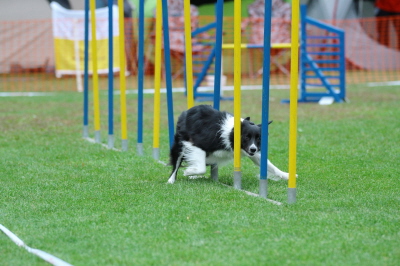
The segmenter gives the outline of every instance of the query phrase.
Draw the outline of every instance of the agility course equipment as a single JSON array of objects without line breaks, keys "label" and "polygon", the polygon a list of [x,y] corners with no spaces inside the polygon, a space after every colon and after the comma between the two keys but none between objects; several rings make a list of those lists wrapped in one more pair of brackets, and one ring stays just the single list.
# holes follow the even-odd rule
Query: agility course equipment
[{"label": "agility course equipment", "polygon": [[[289,159],[288,203],[296,203],[296,167],[297,133],[297,102],[298,94],[297,90],[298,80],[298,57],[299,37],[298,33],[299,21],[299,0],[292,1],[292,17],[291,40],[291,67],[290,90],[290,114]],[[260,174],[260,197],[268,198],[267,182],[268,141],[269,94],[269,81],[270,55],[271,43],[270,39],[271,33],[271,1],[268,1],[269,5],[265,4],[264,31],[264,50],[262,112],[262,144]],[[240,190],[241,186],[240,155],[240,119],[241,115],[240,110],[241,100],[240,89],[240,62],[241,44],[240,31],[241,1],[235,0],[234,7],[235,20],[234,29],[235,36],[234,40],[235,62],[234,75],[235,73],[234,114],[235,119],[234,134],[234,187]]]},{"label": "agility course equipment", "polygon": [[97,33],[96,26],[96,16],[95,9],[96,7],[95,0],[90,0],[90,7],[91,29],[91,34],[92,40],[91,45],[91,49],[93,56],[92,63],[93,61],[93,98],[94,116],[95,138],[95,143],[101,143],[100,122],[100,115],[99,92],[99,83],[98,78],[97,59],[98,55],[97,54],[97,40],[96,31]]},{"label": "agility course equipment", "polygon": [[[261,162],[266,162],[268,159],[268,154],[269,118],[269,102],[270,82],[268,77],[264,73],[270,73],[270,64],[271,38],[271,34],[266,31],[271,28],[272,10],[272,1],[269,1],[268,4],[264,3],[264,45],[263,66],[263,79],[262,102],[262,123],[261,148]],[[261,163],[260,168],[260,187],[259,192],[261,197],[267,198],[268,193],[267,174],[267,163]]]},{"label": "agility course equipment", "polygon": [[[89,107],[88,109],[89,101],[89,75],[88,71],[89,65],[89,23],[91,26],[91,44],[93,71],[92,80],[93,78],[93,103],[94,109],[95,143],[101,143],[100,120],[99,85],[97,67],[97,49],[96,26],[96,16],[95,14],[96,4],[94,0],[85,0],[85,30],[84,53],[84,75],[83,124],[83,138],[90,140],[88,131],[89,117],[88,119]],[[108,1],[109,16],[108,21],[109,25],[109,56],[108,89],[108,149],[114,149],[114,131],[113,127],[114,123],[113,116],[114,109],[113,102],[114,102],[113,95],[114,91],[112,63],[113,61],[113,41],[110,36],[113,36],[113,15],[112,10],[113,0]],[[126,73],[125,44],[123,40],[119,42],[120,70],[119,74],[120,78],[120,97],[121,119],[121,128],[122,150],[128,150],[127,125],[126,102]],[[119,32],[122,40],[125,38],[124,29],[123,0],[119,0],[119,14],[118,18]],[[90,24],[89,21],[89,9],[90,11]]]},{"label": "agility course equipment", "polygon": [[[318,102],[324,97],[332,97],[335,102],[343,102],[346,98],[346,91],[345,70],[346,66],[345,55],[345,32],[338,28],[311,18],[306,15],[306,5],[301,5],[301,38],[302,42],[301,49],[301,88],[299,102]],[[310,35],[307,32],[307,26],[313,26],[318,28],[327,32],[329,36],[316,34]],[[326,92],[307,91],[308,87],[319,88],[325,88]]]},{"label": "agility course equipment", "polygon": [[[291,44],[281,44],[282,47],[291,47],[291,79],[290,102],[289,173],[288,203],[296,202],[296,139],[297,117],[298,47],[299,1],[295,0],[292,6],[292,33]],[[233,45],[234,55],[234,147],[234,188],[241,189],[241,152],[240,147],[241,139],[241,49],[246,46],[241,43],[241,0],[234,0],[234,41]],[[271,16],[271,6],[265,5],[264,63],[263,72],[262,131],[263,131],[261,163],[260,168],[260,196],[267,198],[268,125],[269,107],[269,81],[271,38],[270,40]],[[160,103],[161,50],[161,41],[162,27],[168,29],[168,11],[167,0],[158,0],[156,12],[156,61],[154,111],[153,157],[158,160],[159,156]],[[164,29],[163,34],[168,114],[169,143],[171,148],[173,143],[175,123],[174,125],[170,53],[168,30]],[[219,37],[216,41],[215,49],[216,61],[216,76],[214,84],[214,108],[219,109],[221,82],[217,79],[221,77],[220,67],[223,47],[222,42],[222,28],[223,0],[218,0],[219,8],[216,26]],[[119,46],[120,50],[121,122],[123,150],[127,150],[126,105],[126,94],[124,44],[121,40]],[[143,154],[141,130],[143,102],[143,84],[142,80],[143,70],[139,70],[138,87],[139,96],[138,113],[138,155]],[[186,38],[185,45],[186,49],[191,50],[191,38],[193,34],[190,30],[190,17],[188,7],[190,3],[185,0],[185,32]],[[193,73],[191,53],[186,53],[186,75],[188,84]],[[143,7],[139,6],[139,46],[143,44]],[[123,1],[119,0],[119,27],[121,38],[124,38],[123,10]],[[189,109],[194,103],[193,85],[187,87],[187,104]],[[214,179],[218,178],[217,168],[212,165],[211,174]],[[113,105],[109,103],[109,123],[113,122],[112,117],[112,109]],[[139,68],[143,50],[139,47]],[[112,93],[112,81],[109,81],[109,93]],[[94,100],[98,99],[98,88]],[[96,38],[92,36],[92,46]],[[95,116],[95,121],[99,119],[99,115]],[[109,101],[114,99],[109,94]],[[91,2],[91,8],[96,7]],[[139,1],[142,6],[144,1]],[[100,143],[100,138],[95,141]],[[98,104],[94,107],[99,108]]]},{"label": "agility course equipment", "polygon": [[241,189],[241,149],[240,151],[241,143],[241,93],[240,89],[241,83],[241,34],[240,29],[241,25],[241,0],[235,0],[234,3],[234,62],[234,148],[234,187],[237,189]]},{"label": "agility course equipment", "polygon": [[[108,95],[109,99],[108,104],[108,130],[109,128],[108,135],[108,148],[113,148],[114,146],[114,113],[113,115],[114,105],[113,91],[114,85],[114,77],[112,69],[113,67],[113,39],[109,38],[109,51],[108,55],[109,61],[108,84]],[[108,17],[109,29],[109,36],[113,36],[113,21],[112,2],[108,0],[109,19]]]},{"label": "agility course equipment", "polygon": [[161,39],[162,23],[161,19],[162,13],[162,4],[161,0],[157,0],[156,11],[156,23],[155,28],[156,26],[155,43],[155,61],[154,84],[154,101],[153,108],[154,106],[153,113],[153,157],[155,160],[159,160],[159,154],[160,140],[159,142],[160,134],[160,107],[161,101],[160,97],[161,81]]}]

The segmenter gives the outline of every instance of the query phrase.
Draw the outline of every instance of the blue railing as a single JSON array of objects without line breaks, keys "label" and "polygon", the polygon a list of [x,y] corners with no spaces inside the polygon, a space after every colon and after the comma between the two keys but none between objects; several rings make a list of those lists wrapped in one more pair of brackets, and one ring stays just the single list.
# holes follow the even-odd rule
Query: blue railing
[{"label": "blue railing", "polygon": [[[301,69],[301,81],[299,102],[313,102],[318,101],[323,97],[332,97],[335,102],[342,102],[346,100],[345,59],[345,32],[341,29],[306,16],[306,5],[301,5],[301,46],[300,51]],[[329,33],[326,35],[308,35],[307,28],[310,25]],[[318,87],[324,89],[324,92],[309,91],[308,89]]]}]

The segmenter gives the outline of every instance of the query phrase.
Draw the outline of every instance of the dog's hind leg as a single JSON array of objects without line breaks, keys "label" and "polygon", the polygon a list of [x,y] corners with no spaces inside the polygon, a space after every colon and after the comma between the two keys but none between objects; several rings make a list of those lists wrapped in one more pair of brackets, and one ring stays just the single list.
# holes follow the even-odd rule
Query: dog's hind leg
[{"label": "dog's hind leg", "polygon": [[180,154],[179,156],[173,165],[173,169],[172,173],[167,182],[167,183],[172,184],[175,182],[177,174],[177,172],[182,162],[183,154]]},{"label": "dog's hind leg", "polygon": [[201,175],[205,174],[206,170],[206,152],[203,150],[195,146],[194,147],[192,143],[185,141],[183,141],[184,150],[183,152],[185,161],[188,163],[188,166],[184,172],[184,176]]},{"label": "dog's hind leg", "polygon": [[173,167],[172,172],[169,178],[167,183],[172,184],[175,182],[178,170],[181,165],[183,158],[183,150],[182,152],[183,147],[181,141],[180,143],[179,139],[175,138],[175,141],[170,151],[170,163],[172,166]]}]

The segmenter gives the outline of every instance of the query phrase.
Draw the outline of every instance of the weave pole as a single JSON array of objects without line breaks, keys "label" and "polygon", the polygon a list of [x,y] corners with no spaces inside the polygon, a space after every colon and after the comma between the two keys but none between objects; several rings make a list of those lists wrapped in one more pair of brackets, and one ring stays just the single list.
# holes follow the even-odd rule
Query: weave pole
[{"label": "weave pole", "polygon": [[84,24],[84,80],[83,103],[83,138],[89,138],[89,128],[88,130],[89,120],[88,116],[89,110],[89,77],[88,73],[89,63],[89,0],[85,0]]},{"label": "weave pole", "polygon": [[139,37],[138,48],[138,103],[138,109],[137,132],[137,152],[139,155],[143,155],[143,104],[144,70],[144,0],[139,0],[139,24],[138,22],[139,29],[138,33]]},{"label": "weave pole", "polygon": [[93,82],[93,89],[94,111],[94,117],[95,139],[96,144],[101,142],[100,123],[100,115],[99,92],[98,71],[97,52],[97,48],[96,25],[96,13],[95,15],[96,4],[95,0],[90,0],[90,8],[91,28],[91,32],[92,40],[91,44],[92,58]]},{"label": "weave pole", "polygon": [[222,60],[222,46],[223,24],[223,8],[224,0],[218,0],[216,6],[216,35],[215,54],[214,81],[214,103],[213,107],[218,110],[220,109],[221,92]]},{"label": "weave pole", "polygon": [[297,131],[297,120],[298,86],[298,79],[299,39],[299,0],[292,0],[292,16],[291,39],[292,46],[291,49],[291,64],[290,99],[290,114],[289,137],[289,170],[288,193],[288,203],[291,204],[296,202],[296,173]]},{"label": "weave pole", "polygon": [[113,66],[113,0],[108,0],[108,27],[108,40],[109,56],[108,60],[109,65],[108,80],[108,148],[110,149],[114,148],[114,131],[113,127],[114,123],[113,114],[114,109],[113,102],[114,101],[113,96],[114,91],[113,90],[114,83]]},{"label": "weave pole", "polygon": [[185,59],[186,71],[185,69],[186,77],[186,81],[187,101],[187,105],[188,109],[189,109],[194,106],[193,82],[193,71],[192,50],[191,21],[190,4],[190,0],[184,0],[184,20],[185,42]]},{"label": "weave pole", "polygon": [[160,97],[161,79],[161,46],[162,24],[162,4],[161,0],[157,0],[156,9],[156,23],[155,28],[156,26],[155,41],[155,63],[154,84],[154,88],[153,121],[153,158],[159,161],[159,149],[160,127],[160,107],[161,101]]},{"label": "weave pole", "polygon": [[125,71],[126,67],[125,48],[125,44],[124,21],[124,4],[123,0],[118,0],[119,18],[119,37],[120,35],[119,44],[120,68],[120,74],[119,72],[120,82],[120,97],[121,127],[122,147],[122,151],[126,151],[128,148],[127,125],[127,119],[126,96],[126,75]]},{"label": "weave pole", "polygon": [[[222,72],[221,74],[222,64],[222,46],[223,24],[223,8],[224,0],[218,0],[216,6],[216,32],[215,55],[215,65],[214,70],[215,73],[214,78],[214,95],[213,108],[219,111],[220,107],[220,103],[221,99],[220,95],[221,89],[221,78]],[[211,165],[211,176],[214,181],[218,181],[218,165]]]},{"label": "weave pole", "polygon": [[234,0],[234,188],[241,189],[241,0]]},{"label": "weave pole", "polygon": [[264,5],[264,37],[263,60],[263,75],[262,98],[262,108],[261,149],[260,181],[259,187],[259,193],[262,198],[267,198],[268,192],[267,168],[268,154],[269,116],[270,73],[270,65],[271,43],[271,37],[272,1],[266,1]]},{"label": "weave pole", "polygon": [[164,40],[164,46],[165,68],[167,97],[168,113],[168,118],[169,140],[170,148],[172,148],[174,137],[174,123],[173,106],[172,83],[171,65],[170,50],[169,28],[168,17],[168,5],[167,0],[162,0],[162,7],[163,5],[162,12],[163,24],[164,32],[163,30]]}]

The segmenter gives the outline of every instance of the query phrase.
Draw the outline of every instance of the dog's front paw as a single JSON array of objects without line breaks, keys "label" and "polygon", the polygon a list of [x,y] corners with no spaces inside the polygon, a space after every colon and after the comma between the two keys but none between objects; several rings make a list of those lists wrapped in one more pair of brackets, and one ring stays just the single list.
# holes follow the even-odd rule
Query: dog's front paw
[{"label": "dog's front paw", "polygon": [[[279,176],[280,178],[284,180],[288,180],[289,178],[289,173],[282,172]],[[296,173],[296,178],[298,178],[298,176]]]}]

